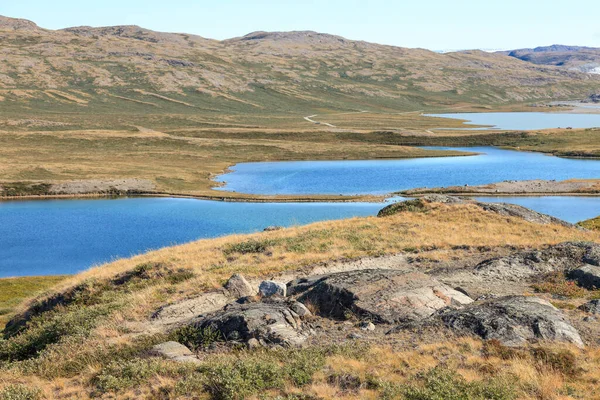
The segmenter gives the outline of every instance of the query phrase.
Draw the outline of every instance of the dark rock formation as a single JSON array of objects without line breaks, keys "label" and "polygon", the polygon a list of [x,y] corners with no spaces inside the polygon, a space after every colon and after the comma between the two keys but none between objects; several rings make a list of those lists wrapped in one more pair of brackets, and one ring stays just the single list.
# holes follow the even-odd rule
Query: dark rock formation
[{"label": "dark rock formation", "polygon": [[194,325],[200,329],[210,329],[219,332],[225,340],[247,342],[251,339],[256,339],[264,346],[278,345],[285,346],[301,346],[305,341],[308,335],[303,322],[305,318],[297,314],[294,310],[294,302],[289,302],[282,299],[266,299],[260,302],[244,304],[233,303],[218,311],[202,318]]},{"label": "dark rock formation", "polygon": [[319,315],[343,320],[350,313],[377,323],[396,323],[422,319],[445,307],[458,307],[473,302],[469,297],[430,277],[421,273],[410,273],[394,270],[359,270],[297,280],[289,283],[290,293],[303,293],[298,300],[305,304],[310,304],[316,308]]},{"label": "dark rock formation", "polygon": [[545,340],[568,342],[583,347],[583,342],[579,334],[559,310],[546,301],[535,297],[515,296],[508,296],[469,305],[462,309],[456,310],[447,310],[440,313],[439,317],[445,326],[460,333],[476,335],[487,340],[496,339],[509,346],[520,346],[532,341]]},{"label": "dark rock formation", "polygon": [[568,275],[568,277],[576,281],[578,285],[587,289],[594,290],[600,288],[600,267],[591,265],[585,265],[572,271]]},{"label": "dark rock formation", "polygon": [[597,315],[600,314],[600,300],[592,300],[580,306],[579,309],[583,311],[588,313]]}]

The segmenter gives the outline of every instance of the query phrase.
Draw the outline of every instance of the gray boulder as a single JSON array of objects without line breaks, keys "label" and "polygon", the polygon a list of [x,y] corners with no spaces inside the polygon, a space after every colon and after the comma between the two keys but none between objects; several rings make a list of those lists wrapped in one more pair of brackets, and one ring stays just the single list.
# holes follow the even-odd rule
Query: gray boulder
[{"label": "gray boulder", "polygon": [[272,281],[262,281],[259,287],[259,292],[261,296],[266,298],[274,296],[279,296],[284,297],[286,296],[287,288],[285,284],[283,283]]},{"label": "gray boulder", "polygon": [[573,242],[567,242],[556,245],[540,250],[526,251],[484,261],[475,267],[474,274],[482,276],[491,279],[497,279],[513,281],[520,281],[538,275],[551,272],[567,272],[578,268],[587,263],[600,261],[600,245],[595,243]]},{"label": "gray boulder", "polygon": [[580,306],[579,309],[588,313],[597,315],[600,314],[600,300],[592,300]]},{"label": "gray boulder", "polygon": [[600,288],[600,267],[591,265],[585,265],[581,267],[571,271],[568,275],[569,278],[576,281],[578,285],[587,289],[594,290]]},{"label": "gray boulder", "polygon": [[469,305],[459,310],[446,310],[440,313],[439,317],[445,326],[459,333],[477,335],[486,340],[495,339],[509,346],[520,346],[533,341],[544,340],[568,342],[583,347],[583,342],[578,332],[569,322],[562,313],[548,302],[540,298],[520,296],[508,296]]},{"label": "gray boulder", "polygon": [[177,342],[172,341],[156,345],[149,350],[149,355],[155,357],[159,357],[174,361],[183,362],[188,362],[199,363],[200,361],[187,347]]},{"label": "gray boulder", "polygon": [[345,272],[322,276],[296,280],[289,284],[290,291],[294,293],[304,292],[297,300],[303,303],[313,305],[321,316],[342,319],[346,318],[348,313],[352,313],[363,319],[367,319],[376,323],[396,323],[422,319],[445,307],[459,307],[473,302],[469,297],[430,277],[421,273],[409,273],[404,271],[371,269]]},{"label": "gray boulder", "polygon": [[[301,346],[307,338],[307,330],[302,318],[291,307],[294,302],[288,302],[282,299],[266,299],[260,302],[245,304],[233,303],[218,311],[202,318],[194,325],[200,329],[209,329],[219,332],[224,339],[247,342],[251,339],[257,339],[262,346]],[[257,343],[252,340],[251,345]]]},{"label": "gray boulder", "polygon": [[238,298],[252,296],[256,294],[252,287],[244,277],[240,274],[234,274],[228,281],[224,286],[233,297]]}]

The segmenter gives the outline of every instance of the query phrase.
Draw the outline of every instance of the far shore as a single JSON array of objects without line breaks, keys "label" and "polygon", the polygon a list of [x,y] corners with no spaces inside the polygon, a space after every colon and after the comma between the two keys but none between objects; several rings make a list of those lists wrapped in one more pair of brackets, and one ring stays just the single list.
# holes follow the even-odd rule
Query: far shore
[{"label": "far shore", "polygon": [[565,181],[543,180],[509,181],[483,185],[469,186],[470,185],[432,188],[418,188],[395,193],[396,195],[405,196],[418,196],[430,194],[441,194],[463,196],[531,197],[552,196],[581,196],[596,197],[600,196],[600,179],[574,179]]}]

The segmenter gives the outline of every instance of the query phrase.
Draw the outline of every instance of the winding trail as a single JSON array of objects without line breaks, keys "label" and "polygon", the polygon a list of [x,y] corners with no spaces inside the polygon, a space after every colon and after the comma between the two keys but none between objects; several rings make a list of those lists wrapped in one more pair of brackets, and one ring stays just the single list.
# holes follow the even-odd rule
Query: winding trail
[{"label": "winding trail", "polygon": [[336,126],[329,123],[316,121],[311,118],[313,118],[319,115],[316,114],[314,115],[304,117],[305,120],[312,123],[317,124],[325,125],[334,128],[336,128]]}]

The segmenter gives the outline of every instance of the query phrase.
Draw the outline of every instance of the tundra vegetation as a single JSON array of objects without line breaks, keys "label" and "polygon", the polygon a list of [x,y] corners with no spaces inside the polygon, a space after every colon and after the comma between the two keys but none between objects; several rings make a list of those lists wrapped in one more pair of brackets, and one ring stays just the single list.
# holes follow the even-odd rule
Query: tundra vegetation
[{"label": "tundra vegetation", "polygon": [[[308,226],[194,242],[114,262],[71,277],[55,278],[60,281],[44,293],[13,308],[0,345],[1,369],[0,398],[187,398],[241,399],[246,398],[315,399],[319,398],[480,399],[536,399],[587,398],[598,391],[600,352],[595,334],[580,330],[586,342],[585,350],[573,344],[545,341],[511,348],[498,341],[454,334],[439,328],[415,334],[409,331],[347,339],[345,330],[354,329],[355,317],[333,323],[334,331],[343,335],[340,340],[315,342],[300,348],[250,348],[227,341],[217,332],[184,327],[167,329],[152,324],[152,316],[165,307],[217,292],[231,275],[240,273],[252,280],[300,273],[314,267],[348,263],[367,257],[378,265],[390,257],[404,256],[411,268],[426,272],[449,268],[464,269],[464,260],[489,258],[564,242],[600,242],[600,236],[594,232],[563,225],[533,223],[487,211],[473,204],[428,203],[417,208],[408,206],[386,216],[317,223]],[[541,275],[520,293],[551,300],[572,321],[585,317],[577,306],[600,295],[596,290],[575,287],[559,274]],[[196,362],[181,362],[148,356],[148,350],[154,345],[174,339],[188,345],[197,357]]]}]

